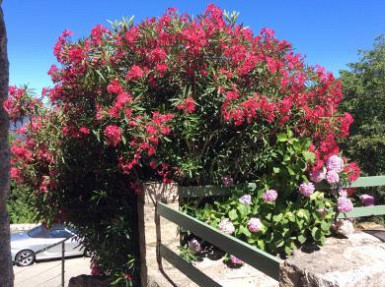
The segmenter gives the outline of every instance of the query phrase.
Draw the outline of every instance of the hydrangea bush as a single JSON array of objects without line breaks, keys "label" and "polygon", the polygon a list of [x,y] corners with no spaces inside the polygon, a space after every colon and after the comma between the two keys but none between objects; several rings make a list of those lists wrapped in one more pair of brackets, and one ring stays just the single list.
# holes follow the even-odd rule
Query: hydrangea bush
[{"label": "hydrangea bush", "polygon": [[[273,158],[266,166],[265,174],[261,176],[250,185],[236,185],[228,187],[232,195],[225,197],[218,198],[212,203],[206,203],[203,209],[201,201],[192,202],[184,207],[187,212],[219,229],[226,234],[234,236],[273,254],[290,255],[292,251],[307,243],[322,245],[326,238],[330,234],[332,225],[338,213],[346,213],[353,209],[353,202],[348,196],[348,191],[339,187],[358,177],[357,170],[353,173],[341,157],[333,155],[328,158],[318,172],[314,173],[311,168],[314,164],[316,158],[313,152],[309,152],[310,140],[296,139],[289,129],[286,134],[278,134],[273,150]],[[329,182],[327,174],[331,172],[335,172],[338,178],[337,182]],[[362,197],[366,202],[371,201],[366,197]],[[234,263],[230,256],[230,263]]]},{"label": "hydrangea bush", "polygon": [[[88,36],[78,41],[71,40],[72,31],[64,31],[53,49],[60,66],[53,65],[48,71],[55,86],[42,90],[51,103],[49,108],[33,102],[36,109],[22,103],[26,90],[11,90],[6,107],[14,120],[29,111],[30,122],[19,131],[25,140],[16,141],[12,148],[12,178],[20,184],[25,184],[33,188],[35,201],[42,217],[48,220],[63,220],[73,223],[85,239],[85,245],[95,252],[95,270],[115,273],[117,280],[137,280],[138,269],[133,259],[137,256],[136,239],[136,194],[142,192],[141,183],[152,179],[166,183],[173,181],[183,185],[223,184],[229,186],[250,182],[256,183],[254,190],[239,190],[239,197],[218,202],[205,210],[196,210],[196,215],[231,234],[272,252],[283,249],[287,253],[308,240],[322,241],[329,231],[337,196],[319,191],[315,184],[321,181],[335,185],[347,179],[354,180],[360,170],[356,165],[338,157],[337,139],[348,136],[352,116],[338,113],[338,105],[342,98],[341,84],[321,67],[306,66],[301,55],[294,52],[289,42],[277,39],[273,30],[266,28],[256,35],[250,29],[236,23],[236,14],[225,13],[215,5],[209,5],[204,13],[194,18],[170,8],[161,18],[150,18],[136,25],[130,20],[116,21],[110,29],[98,24]],[[346,201],[341,200],[341,208],[346,210]]]}]

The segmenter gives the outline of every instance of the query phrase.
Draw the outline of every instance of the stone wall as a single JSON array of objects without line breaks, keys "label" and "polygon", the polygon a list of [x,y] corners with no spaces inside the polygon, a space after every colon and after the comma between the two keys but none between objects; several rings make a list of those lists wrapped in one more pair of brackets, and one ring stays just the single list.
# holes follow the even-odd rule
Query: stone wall
[{"label": "stone wall", "polygon": [[385,286],[385,243],[373,236],[361,231],[357,231],[346,238],[336,238],[332,237],[328,238],[325,245],[315,250],[300,251],[296,251],[293,256],[286,260],[282,267],[280,285],[282,287],[294,287],[298,286],[309,287],[378,287]]}]

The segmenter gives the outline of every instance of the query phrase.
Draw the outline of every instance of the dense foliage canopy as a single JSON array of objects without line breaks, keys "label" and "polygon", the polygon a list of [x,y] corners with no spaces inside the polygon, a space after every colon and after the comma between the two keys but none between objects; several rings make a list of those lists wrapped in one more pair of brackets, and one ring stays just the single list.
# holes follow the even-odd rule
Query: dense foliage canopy
[{"label": "dense foliage canopy", "polygon": [[[42,93],[50,99],[51,107],[47,109],[30,97],[24,89],[11,88],[10,99],[5,105],[14,121],[26,114],[33,114],[30,123],[18,131],[26,138],[13,143],[12,176],[14,180],[32,187],[40,213],[46,219],[61,219],[75,224],[85,238],[87,247],[96,251],[97,262],[106,271],[120,271],[127,280],[134,271],[133,259],[136,255],[136,193],[141,192],[142,181],[156,180],[166,183],[174,181],[181,185],[236,184],[250,181],[257,182],[255,209],[241,211],[245,221],[250,216],[259,216],[266,226],[266,234],[275,228],[294,231],[280,238],[288,252],[308,239],[321,242],[329,232],[331,221],[335,213],[337,197],[343,197],[351,204],[344,194],[316,192],[312,182],[326,181],[334,187],[347,180],[354,180],[359,174],[358,167],[338,157],[337,139],[348,136],[352,117],[347,113],[338,113],[338,105],[342,99],[341,84],[321,67],[306,66],[301,55],[294,53],[289,42],[277,39],[272,30],[266,28],[256,35],[249,29],[236,24],[235,14],[225,14],[213,5],[209,5],[203,14],[194,18],[171,9],[158,19],[150,18],[135,26],[130,19],[114,23],[111,29],[98,25],[92,29],[90,36],[78,41],[70,41],[71,32],[64,30],[53,50],[61,67],[52,66],[49,72],[55,85]],[[278,200],[265,209],[257,207],[262,193],[271,188],[278,190]],[[284,222],[276,219],[271,225],[268,218],[277,215],[285,216],[289,211],[293,216]],[[211,224],[218,226],[222,218],[216,218]],[[278,239],[271,235],[271,243]],[[292,222],[296,228],[289,229]]]}]

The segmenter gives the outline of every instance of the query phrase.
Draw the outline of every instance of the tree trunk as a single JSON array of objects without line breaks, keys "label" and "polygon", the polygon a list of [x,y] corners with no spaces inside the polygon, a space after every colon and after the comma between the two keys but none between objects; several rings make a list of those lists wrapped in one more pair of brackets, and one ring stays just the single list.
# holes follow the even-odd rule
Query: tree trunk
[{"label": "tree trunk", "polygon": [[9,219],[6,207],[6,202],[9,194],[10,184],[9,176],[10,162],[10,157],[8,141],[8,135],[9,123],[8,116],[3,108],[3,103],[8,95],[9,73],[9,66],[7,54],[7,42],[6,31],[2,7],[2,0],[0,0],[0,286],[5,287],[14,287],[13,280],[14,280],[12,259],[10,249],[10,232]]}]

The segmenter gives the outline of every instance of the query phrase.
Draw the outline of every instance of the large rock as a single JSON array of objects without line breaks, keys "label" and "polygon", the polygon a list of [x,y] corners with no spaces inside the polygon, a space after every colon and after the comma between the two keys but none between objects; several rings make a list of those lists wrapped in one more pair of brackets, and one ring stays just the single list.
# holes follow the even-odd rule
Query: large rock
[{"label": "large rock", "polygon": [[107,277],[99,276],[84,275],[80,275],[76,277],[72,277],[69,282],[68,287],[107,287],[111,286],[110,282]]},{"label": "large rock", "polygon": [[356,232],[343,239],[335,238],[328,238],[326,244],[319,249],[305,252],[301,251],[296,251],[292,257],[285,261],[281,269],[280,287],[285,287],[340,287],[378,287],[385,286],[385,243],[373,236],[363,232]]}]

